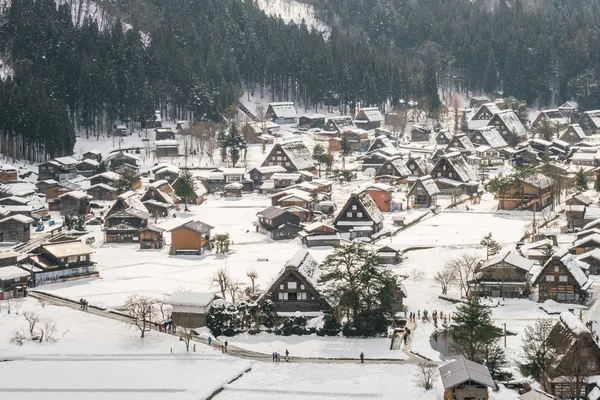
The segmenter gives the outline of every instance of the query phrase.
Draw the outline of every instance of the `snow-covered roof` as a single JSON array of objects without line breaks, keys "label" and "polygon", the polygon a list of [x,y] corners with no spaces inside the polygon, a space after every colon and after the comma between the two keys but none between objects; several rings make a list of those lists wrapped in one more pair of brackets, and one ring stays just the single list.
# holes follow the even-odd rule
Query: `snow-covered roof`
[{"label": "snow-covered roof", "polygon": [[148,212],[148,211],[134,191],[129,191],[122,194],[117,197],[117,201],[123,201],[127,207],[131,207],[144,212]]},{"label": "snow-covered roof", "polygon": [[257,167],[256,170],[262,174],[273,173],[281,172],[285,174],[286,170],[283,166],[277,165],[275,166],[269,166]]},{"label": "snow-covered roof", "polygon": [[393,186],[390,185],[385,183],[374,183],[371,182],[361,185],[364,189],[369,190],[373,189],[387,192],[392,191],[394,190]]},{"label": "snow-covered roof", "polygon": [[238,190],[243,188],[243,184],[239,182],[234,182],[229,184],[228,184],[224,186],[224,189],[231,189]]},{"label": "snow-covered roof", "polygon": [[[472,119],[468,122],[473,121],[480,120],[482,119],[480,115],[478,115],[487,109],[492,116],[495,114],[499,113],[501,111],[497,105],[497,104],[493,103],[489,102],[491,103],[486,103],[481,105],[475,112],[471,118]],[[488,122],[491,117],[487,119]]]},{"label": "snow-covered roof", "polygon": [[377,107],[370,107],[366,108],[360,108],[357,114],[357,119],[360,115],[360,117],[365,116],[369,122],[380,122],[384,121],[384,117],[383,116]]},{"label": "snow-covered roof", "polygon": [[448,149],[454,147],[455,147],[455,138],[459,143],[461,148],[463,148],[469,150],[473,150],[475,149],[473,144],[470,139],[466,136],[467,135],[463,133],[454,136],[452,141],[448,144]]},{"label": "snow-covered roof", "polygon": [[487,126],[485,127],[475,129],[474,135],[480,134],[483,138],[488,144],[490,146],[497,149],[503,148],[509,146],[494,126]]},{"label": "snow-covered roof", "polygon": [[9,164],[0,164],[0,171],[4,172],[13,171],[17,171],[17,168]]},{"label": "snow-covered roof", "polygon": [[521,395],[518,399],[521,400],[553,400],[557,399],[555,397],[540,391],[537,389],[533,389]]},{"label": "snow-covered roof", "polygon": [[169,230],[169,232],[172,232],[181,228],[186,228],[195,232],[204,234],[205,233],[209,233],[214,227],[200,221],[195,221],[193,220],[177,226]]},{"label": "snow-covered roof", "polygon": [[30,272],[24,270],[16,266],[8,266],[4,267],[0,267],[0,280],[12,280],[24,277],[27,277],[31,275]]},{"label": "snow-covered roof", "polygon": [[314,169],[314,164],[310,150],[307,147],[301,140],[296,140],[292,141],[281,143],[281,148],[290,160],[297,170]]},{"label": "snow-covered roof", "polygon": [[178,306],[206,307],[208,307],[217,297],[215,293],[186,292],[175,292],[167,299],[166,303],[171,305]]},{"label": "snow-covered roof", "polygon": [[506,251],[487,260],[482,266],[484,268],[495,265],[502,262],[512,265],[523,270],[528,271],[532,268],[535,262],[522,257],[514,252],[510,251]]},{"label": "snow-covered roof", "polygon": [[582,228],[582,231],[588,230],[593,228],[597,226],[599,226],[600,228],[600,219],[596,219],[587,224]]},{"label": "snow-covered roof", "polygon": [[315,222],[313,223],[308,225],[304,227],[304,230],[308,232],[310,232],[316,230],[321,227],[325,227],[332,230],[337,230],[334,226],[321,222]]},{"label": "snow-covered roof", "polygon": [[94,252],[89,246],[82,242],[78,240],[73,241],[54,243],[49,243],[42,246],[45,251],[57,258],[62,258],[73,255],[77,255],[90,254]]},{"label": "snow-covered roof", "polygon": [[585,140],[586,136],[585,132],[583,130],[579,124],[570,124],[565,131],[561,134],[560,139],[570,136],[570,133],[574,133],[574,137],[575,136],[580,140]]},{"label": "snow-covered roof", "polygon": [[572,332],[577,335],[582,334],[586,334],[590,332],[586,327],[582,321],[578,319],[575,315],[568,311],[560,313],[560,321]]},{"label": "snow-covered roof", "polygon": [[585,111],[583,114],[587,116],[595,126],[596,127],[600,127],[600,110],[588,110],[590,111]]},{"label": "snow-covered roof", "polygon": [[600,245],[600,234],[596,233],[589,235],[577,241],[573,244],[572,248],[581,247],[585,247],[586,244],[595,243],[599,245]]},{"label": "snow-covered roof", "polygon": [[277,102],[275,103],[269,103],[269,106],[275,115],[277,119],[288,119],[297,117],[297,113],[293,102]]},{"label": "snow-covered roof", "polygon": [[118,173],[110,171],[108,171],[93,176],[87,179],[92,180],[98,178],[103,178],[114,182],[118,181],[121,177]]},{"label": "snow-covered roof", "polygon": [[316,288],[318,279],[320,274],[318,262],[314,258],[308,251],[304,249],[299,249],[292,258],[287,261],[283,270],[292,268],[296,270],[312,284]]},{"label": "snow-covered roof", "polygon": [[168,139],[164,140],[158,140],[154,142],[154,143],[157,148],[162,147],[160,148],[174,147],[178,147],[179,145],[178,141],[173,139]]},{"label": "snow-covered roof", "polygon": [[477,181],[478,178],[475,171],[470,167],[460,153],[450,153],[442,156],[440,159],[446,159],[451,165],[454,169],[461,181],[465,182],[472,181]]},{"label": "snow-covered roof", "polygon": [[58,158],[54,158],[53,160],[63,165],[72,165],[77,163],[78,161],[75,159],[71,157],[56,157]]},{"label": "snow-covered roof", "polygon": [[523,181],[529,184],[538,188],[543,189],[547,188],[551,186],[555,183],[554,179],[540,173],[536,173],[523,179]]},{"label": "snow-covered roof", "polygon": [[595,207],[589,206],[585,208],[585,211],[583,219],[588,220],[595,220],[600,219],[600,207]]},{"label": "snow-covered roof", "polygon": [[89,187],[87,190],[88,191],[94,189],[101,189],[99,188],[112,192],[117,190],[117,189],[109,185],[102,183],[100,183]]},{"label": "snow-covered roof", "polygon": [[80,161],[79,161],[77,165],[86,164],[96,167],[99,166],[99,162],[97,160],[91,159],[85,159]]},{"label": "snow-covered roof", "polygon": [[547,119],[549,123],[555,126],[563,126],[568,124],[569,122],[568,118],[564,117],[559,109],[553,109],[549,110],[541,110],[536,118],[537,121],[542,115]]},{"label": "snow-covered roof", "polygon": [[299,201],[309,202],[313,201],[313,199],[310,195],[306,194],[296,193],[295,194],[291,194],[281,198],[278,200],[279,202],[288,201],[301,200]]},{"label": "snow-covered roof", "polygon": [[158,174],[170,173],[175,174],[179,174],[180,170],[177,166],[169,165],[167,165],[160,169],[156,170],[156,172],[154,172],[155,175]]},{"label": "snow-covered roof", "polygon": [[577,260],[584,260],[592,258],[593,259],[597,261],[600,261],[600,249],[596,248],[592,250],[578,255],[577,256]]},{"label": "snow-covered roof", "polygon": [[578,108],[578,103],[574,101],[567,101],[562,105],[557,108],[560,110],[562,110],[561,109],[570,111],[574,110]]},{"label": "snow-covered roof", "polygon": [[0,199],[0,204],[9,201],[18,203],[22,205],[26,205],[31,201],[29,200],[21,197],[15,196],[12,196],[8,197]]},{"label": "snow-covered roof", "polygon": [[60,199],[69,197],[81,200],[82,199],[89,199],[93,198],[90,196],[86,193],[82,191],[73,191],[66,193],[59,196],[57,197]]},{"label": "snow-covered roof", "polygon": [[273,173],[271,177],[272,180],[292,180],[296,181],[300,179],[301,175],[300,173],[282,173],[276,172],[278,173]]},{"label": "snow-covered roof", "polygon": [[229,168],[223,167],[218,169],[223,172],[224,175],[243,175],[246,173],[246,169],[244,168]]},{"label": "snow-covered roof", "polygon": [[487,367],[483,365],[473,362],[462,357],[459,358],[459,359],[443,366],[439,367],[439,372],[445,389],[451,388],[468,381],[473,381],[492,388],[496,387],[494,382]]},{"label": "snow-covered roof", "polygon": [[415,183],[420,182],[429,196],[433,196],[438,194],[441,193],[434,180],[432,179],[430,175],[424,175],[426,176],[419,177],[415,182]]},{"label": "snow-covered roof", "polygon": [[436,135],[434,140],[437,142],[442,138],[444,138],[448,140],[450,140],[452,139],[452,135],[448,129],[441,129]]},{"label": "snow-covered roof", "polygon": [[334,117],[330,117],[328,120],[328,123],[331,122],[339,132],[343,132],[344,130],[349,129],[356,128],[356,127],[351,116],[338,116]]},{"label": "snow-covered roof", "polygon": [[3,223],[11,221],[15,221],[24,224],[30,224],[34,222],[34,219],[28,216],[27,216],[20,214],[14,214],[14,215],[4,218],[0,220],[0,223]]},{"label": "snow-covered roof", "polygon": [[352,195],[357,197],[364,209],[369,215],[372,221],[376,224],[380,223],[384,218],[383,214],[382,214],[377,205],[373,199],[366,190],[360,189],[359,193],[354,192]]},{"label": "snow-covered roof", "polygon": [[583,287],[588,282],[588,278],[584,272],[586,270],[589,268],[589,264],[584,262],[577,259],[577,255],[569,254],[567,250],[563,249],[564,250],[560,250],[553,254],[552,258],[547,261],[546,266],[554,259],[559,258],[561,262],[567,269],[570,273],[575,281],[578,283],[579,287]]},{"label": "snow-covered roof", "polygon": [[526,136],[527,132],[525,128],[515,113],[512,109],[506,109],[508,110],[503,110],[496,114],[502,121],[506,127],[510,132],[514,132],[518,137]]}]

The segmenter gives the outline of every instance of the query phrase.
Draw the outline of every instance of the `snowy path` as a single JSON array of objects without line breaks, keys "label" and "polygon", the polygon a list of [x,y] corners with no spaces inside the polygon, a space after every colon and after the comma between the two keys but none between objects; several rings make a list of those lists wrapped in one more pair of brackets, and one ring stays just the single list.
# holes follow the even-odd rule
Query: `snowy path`
[{"label": "snowy path", "polygon": [[[272,362],[272,358],[271,354],[265,354],[245,349],[231,345],[228,345],[227,355],[249,360],[267,362]],[[70,300],[66,300],[40,292],[30,291],[29,296],[37,299],[46,303],[75,309],[79,309],[79,304]],[[310,357],[291,357],[291,363],[348,363],[350,364],[359,362],[357,358],[332,358]],[[93,308],[93,306],[86,312],[99,316],[112,319],[126,323],[131,323],[131,319],[121,314]],[[396,364],[417,363],[416,359],[407,354],[407,359],[403,359],[381,358],[368,360],[369,363],[386,364]],[[203,344],[208,345],[206,337],[195,337],[193,341]],[[213,347],[220,348],[223,343],[215,338],[212,342]]]}]

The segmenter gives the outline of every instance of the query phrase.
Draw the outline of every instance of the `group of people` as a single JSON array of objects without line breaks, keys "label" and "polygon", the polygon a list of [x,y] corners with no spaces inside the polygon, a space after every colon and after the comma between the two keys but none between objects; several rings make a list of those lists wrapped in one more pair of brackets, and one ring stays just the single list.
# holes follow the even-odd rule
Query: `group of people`
[{"label": "group of people", "polygon": [[[280,353],[278,352],[272,352],[273,362],[280,362]],[[285,356],[284,360],[287,362],[289,362],[289,352],[286,348],[285,352]]]},{"label": "group of people", "polygon": [[82,310],[88,310],[88,301],[85,299],[81,298],[79,302],[81,311]]},{"label": "group of people", "polygon": [[404,343],[406,346],[409,336],[410,338],[411,330],[407,327],[405,327],[404,332],[405,333],[404,336],[403,341],[404,339]]},{"label": "group of people", "polygon": [[[227,353],[228,349],[228,341],[226,340],[221,346],[221,350],[223,354]],[[212,341],[210,336],[208,341],[209,347],[211,342]]]},{"label": "group of people", "polygon": [[450,320],[450,315],[446,314],[442,311],[433,310],[431,314],[429,314],[428,310],[423,310],[422,314],[420,309],[417,313],[411,312],[409,314],[409,320],[412,322],[416,322],[417,319],[423,322],[429,322],[433,321],[437,328],[438,318],[443,321],[445,326]]},{"label": "group of people", "polygon": [[173,322],[167,322],[165,323],[159,324],[158,327],[160,332],[169,333],[174,333],[176,330],[176,328]]}]

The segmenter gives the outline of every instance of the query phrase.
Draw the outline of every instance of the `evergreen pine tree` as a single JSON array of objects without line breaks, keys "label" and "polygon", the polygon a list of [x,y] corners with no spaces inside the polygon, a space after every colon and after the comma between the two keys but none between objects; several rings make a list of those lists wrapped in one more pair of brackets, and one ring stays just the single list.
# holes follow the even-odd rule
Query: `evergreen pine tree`
[{"label": "evergreen pine tree", "polygon": [[464,133],[468,132],[468,121],[466,115],[466,111],[463,111],[460,124],[460,130]]},{"label": "evergreen pine tree", "polygon": [[578,190],[582,191],[586,191],[587,189],[588,181],[582,168],[580,168],[576,175],[576,180],[575,185]]},{"label": "evergreen pine tree", "polygon": [[486,247],[487,260],[491,256],[493,256],[499,253],[502,247],[501,246],[492,236],[492,233],[487,234],[489,235],[484,236],[484,237],[479,244]]},{"label": "evergreen pine tree", "polygon": [[496,61],[493,49],[494,48],[490,47],[488,53],[488,58],[484,73],[484,89],[486,93],[492,93],[497,90],[498,84],[498,75]]},{"label": "evergreen pine tree", "polygon": [[229,146],[229,142],[227,134],[223,125],[219,129],[219,131],[217,139],[217,143],[220,150],[220,157],[222,162],[225,162],[227,159],[227,150]]},{"label": "evergreen pine tree", "polygon": [[181,172],[174,184],[175,193],[184,200],[184,210],[189,212],[188,205],[188,198],[195,198],[195,190],[194,179],[191,173],[187,170]]},{"label": "evergreen pine tree", "polygon": [[228,136],[226,140],[229,151],[232,166],[236,165],[240,158],[240,151],[246,148],[246,143],[243,137],[239,131],[235,120],[231,125],[229,129]]}]

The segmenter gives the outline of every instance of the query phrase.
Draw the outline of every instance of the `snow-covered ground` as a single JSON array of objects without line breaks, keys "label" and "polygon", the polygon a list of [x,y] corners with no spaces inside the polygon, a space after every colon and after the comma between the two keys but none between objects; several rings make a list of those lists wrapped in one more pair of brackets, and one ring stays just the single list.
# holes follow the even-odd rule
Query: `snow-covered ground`
[{"label": "snow-covered ground", "polygon": [[[0,363],[0,374],[3,378],[0,390],[4,395],[27,399],[39,399],[41,394],[49,398],[74,399],[101,399],[110,398],[131,400],[144,399],[162,399],[165,395],[174,396],[178,399],[204,399],[219,387],[237,376],[249,367],[249,362],[227,356],[205,345],[198,344],[195,352],[186,353],[184,345],[176,337],[156,332],[149,332],[144,340],[139,337],[139,332],[130,325],[68,308],[44,305],[31,298],[12,301],[11,315],[7,313],[7,301],[0,302],[0,358],[14,360]],[[25,311],[35,312],[43,319],[51,318],[57,325],[56,342],[35,342],[27,339],[21,347],[10,343],[15,331],[21,330],[29,337],[28,325],[23,315]]]},{"label": "snow-covered ground", "polygon": [[267,14],[280,17],[287,23],[292,22],[299,25],[303,20],[309,29],[313,28],[327,36],[330,32],[330,28],[324,23],[316,18],[314,7],[308,4],[293,0],[255,0],[255,4]]}]

